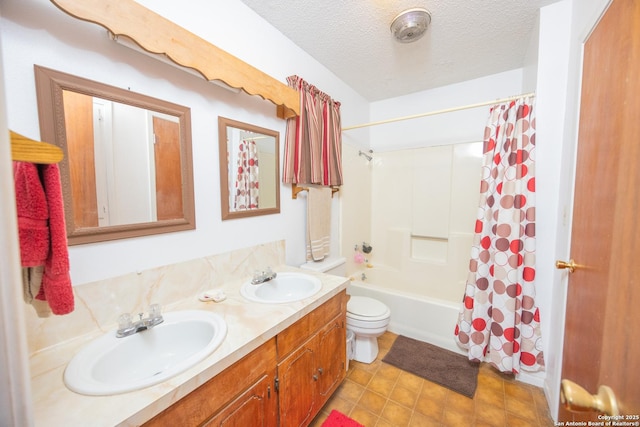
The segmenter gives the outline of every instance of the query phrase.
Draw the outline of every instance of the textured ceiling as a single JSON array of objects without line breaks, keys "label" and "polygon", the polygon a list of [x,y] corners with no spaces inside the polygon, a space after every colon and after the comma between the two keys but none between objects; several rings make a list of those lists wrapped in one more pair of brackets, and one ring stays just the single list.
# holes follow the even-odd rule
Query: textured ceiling
[{"label": "textured ceiling", "polygon": [[[553,3],[559,0],[335,0],[328,1],[306,0],[240,0],[247,5],[369,101],[385,99],[455,83],[522,67],[540,7]],[[416,42],[405,44],[399,43],[390,34],[389,26],[394,17],[404,10],[413,7],[423,7],[431,12],[432,22],[425,35]]]}]

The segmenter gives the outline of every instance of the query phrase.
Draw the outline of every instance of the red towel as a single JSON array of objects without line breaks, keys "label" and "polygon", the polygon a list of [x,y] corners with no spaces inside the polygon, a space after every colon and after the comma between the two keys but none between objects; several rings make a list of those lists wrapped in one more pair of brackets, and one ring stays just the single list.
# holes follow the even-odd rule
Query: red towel
[{"label": "red towel", "polygon": [[23,162],[13,162],[21,258],[22,267],[32,267],[44,265],[44,272],[41,287],[36,299],[47,301],[53,313],[60,315],[70,313],[74,308],[74,296],[70,277],[63,198],[61,188],[59,168],[56,164],[46,165],[39,165]]},{"label": "red towel", "polygon": [[49,252],[49,231],[48,226],[49,210],[43,187],[41,183],[37,166],[31,163],[13,162],[17,213],[18,211],[18,221],[21,259],[22,267],[33,267],[43,265]]}]

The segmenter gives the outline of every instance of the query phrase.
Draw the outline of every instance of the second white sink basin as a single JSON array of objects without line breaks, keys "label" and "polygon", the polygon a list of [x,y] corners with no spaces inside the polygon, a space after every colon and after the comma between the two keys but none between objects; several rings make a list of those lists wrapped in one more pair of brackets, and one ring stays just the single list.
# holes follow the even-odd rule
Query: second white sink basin
[{"label": "second white sink basin", "polygon": [[122,338],[117,338],[114,330],[96,339],[83,348],[69,363],[64,373],[64,381],[68,388],[77,393],[88,395],[112,395],[144,388],[164,381],[184,371],[202,360],[214,351],[222,342],[226,336],[227,326],[223,318],[215,313],[199,310],[187,310],[165,313],[163,322],[150,329]]},{"label": "second white sink basin", "polygon": [[250,282],[245,283],[240,289],[241,295],[251,301],[263,303],[286,303],[298,301],[309,297],[315,294],[321,289],[322,285],[320,280],[313,276],[301,273],[289,272],[278,273],[276,278],[260,284],[255,285]]}]

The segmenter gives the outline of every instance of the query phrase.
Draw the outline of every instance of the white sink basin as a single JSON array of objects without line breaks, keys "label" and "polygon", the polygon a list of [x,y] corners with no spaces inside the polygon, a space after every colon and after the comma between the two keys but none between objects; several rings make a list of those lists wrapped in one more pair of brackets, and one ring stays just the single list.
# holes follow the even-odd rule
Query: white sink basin
[{"label": "white sink basin", "polygon": [[112,395],[140,389],[162,382],[184,371],[202,360],[214,351],[222,342],[226,336],[227,326],[223,318],[214,313],[196,310],[186,310],[163,314],[164,322],[150,329],[122,338],[116,338],[115,330],[96,339],[83,348],[69,363],[64,373],[64,382],[71,391],[86,395]]},{"label": "white sink basin", "polygon": [[321,281],[317,278],[313,276],[301,273],[288,272],[278,273],[276,278],[255,286],[250,282],[245,283],[240,289],[241,295],[251,301],[263,303],[286,303],[298,301],[309,297],[317,293],[321,288]]}]

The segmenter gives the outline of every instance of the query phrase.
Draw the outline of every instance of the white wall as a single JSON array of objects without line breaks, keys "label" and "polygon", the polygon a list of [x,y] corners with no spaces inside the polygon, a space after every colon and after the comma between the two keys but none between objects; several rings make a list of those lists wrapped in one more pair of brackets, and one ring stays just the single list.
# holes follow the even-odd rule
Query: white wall
[{"label": "white wall", "polygon": [[[343,142],[343,176],[345,184],[341,188],[340,192],[341,208],[341,232],[342,254],[346,257],[347,265],[347,272],[353,272],[357,267],[353,260],[354,250],[355,245],[361,246],[363,242],[371,243],[371,217],[372,181],[371,170],[374,161],[369,161],[364,157],[359,155],[360,150],[366,151],[365,147]],[[343,137],[347,134],[352,132],[344,132]]]},{"label": "white wall", "polygon": [[[37,139],[39,132],[33,65],[37,64],[191,107],[197,230],[70,247],[71,279],[76,285],[140,270],[282,239],[286,240],[287,264],[296,265],[304,262],[305,198],[291,199],[289,186],[281,186],[281,214],[221,222],[218,160],[217,119],[219,115],[279,131],[283,150],[285,122],[276,117],[274,105],[258,97],[233,93],[180,70],[110,41],[105,29],[97,25],[80,21],[65,14],[47,0],[3,0],[1,30],[4,64],[11,64],[4,69],[9,128]],[[342,123],[359,123],[368,120],[368,104],[350,88],[238,0],[219,2],[193,0],[187,6],[171,1],[146,1],[148,6],[284,83],[288,75],[298,74],[342,103]],[[334,198],[331,252],[339,252],[339,198]]]},{"label": "white wall", "polygon": [[[21,280],[16,211],[12,169],[10,144],[7,120],[7,107],[4,82],[0,80],[0,233],[2,240],[0,247],[0,345],[2,349],[0,353],[0,426],[29,426],[33,424],[33,417],[31,407],[31,390],[29,374],[29,363],[26,339],[26,325],[24,316],[21,290],[18,284]],[[5,69],[1,56],[0,58],[0,77]],[[0,33],[0,55],[2,51],[1,46],[2,39]]]},{"label": "white wall", "polygon": [[[520,94],[522,93],[522,68],[438,88],[371,103],[370,109],[372,122],[475,104]],[[381,151],[478,141],[483,139],[485,126],[488,115],[489,107],[481,107],[472,109],[374,126],[370,128],[371,147],[374,151]]]},{"label": "white wall", "polygon": [[545,391],[552,407],[557,400],[556,387],[551,384],[558,371],[556,360],[562,348],[562,342],[557,339],[562,330],[558,326],[558,316],[565,308],[557,305],[562,287],[556,281],[558,274],[554,264],[557,257],[556,247],[559,238],[556,227],[560,203],[558,187],[561,178],[563,137],[563,124],[565,120],[565,90],[567,83],[567,55],[570,25],[571,4],[567,0],[542,9],[540,16],[540,37],[538,59],[538,84],[536,104],[537,108],[536,181],[537,202],[536,217],[537,249],[536,260],[536,297],[540,308],[546,367]]},{"label": "white wall", "polygon": [[530,42],[525,56],[523,69],[522,88],[522,93],[534,92],[536,91],[537,83],[537,73],[539,57],[540,20],[538,14],[531,36]]}]

